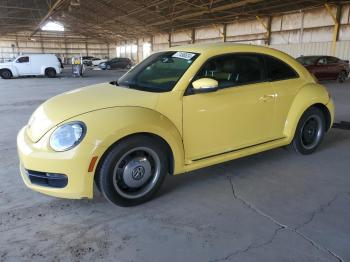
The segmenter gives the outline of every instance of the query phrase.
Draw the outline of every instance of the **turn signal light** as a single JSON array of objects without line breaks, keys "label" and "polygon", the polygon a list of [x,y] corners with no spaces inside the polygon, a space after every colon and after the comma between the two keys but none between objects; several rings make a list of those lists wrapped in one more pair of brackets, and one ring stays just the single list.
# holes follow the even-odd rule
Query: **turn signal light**
[{"label": "turn signal light", "polygon": [[90,164],[88,170],[88,172],[93,172],[96,162],[98,158],[98,156],[95,156],[91,159]]}]

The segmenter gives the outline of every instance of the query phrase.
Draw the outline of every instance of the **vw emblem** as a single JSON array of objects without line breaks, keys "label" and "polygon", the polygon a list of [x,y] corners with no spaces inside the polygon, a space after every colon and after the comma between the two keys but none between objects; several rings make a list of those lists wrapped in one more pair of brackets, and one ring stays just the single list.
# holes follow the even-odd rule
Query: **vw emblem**
[{"label": "vw emblem", "polygon": [[144,167],[140,166],[139,166],[135,168],[134,168],[132,172],[132,178],[135,180],[141,180],[143,177],[145,173],[145,171]]}]

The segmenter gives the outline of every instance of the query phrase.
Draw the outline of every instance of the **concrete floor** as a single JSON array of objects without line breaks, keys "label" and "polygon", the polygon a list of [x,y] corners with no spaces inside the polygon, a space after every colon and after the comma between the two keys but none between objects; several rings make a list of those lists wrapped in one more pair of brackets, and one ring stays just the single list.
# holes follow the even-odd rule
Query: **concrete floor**
[{"label": "concrete floor", "polygon": [[[209,261],[350,261],[350,131],[333,129],[327,135],[322,145],[316,153],[309,156],[301,156],[283,149],[277,149],[175,177],[168,177],[158,197],[143,205],[131,208],[122,208],[111,205],[96,191],[94,200],[68,200],[52,198],[32,191],[25,187],[18,173],[18,160],[16,154],[16,133],[27,121],[33,110],[41,103],[53,95],[82,86],[112,80],[121,75],[122,71],[89,71],[84,79],[64,77],[54,79],[38,78],[25,78],[0,81],[0,261]],[[325,83],[334,97],[337,108],[337,120],[350,120],[350,82],[345,84]]]}]

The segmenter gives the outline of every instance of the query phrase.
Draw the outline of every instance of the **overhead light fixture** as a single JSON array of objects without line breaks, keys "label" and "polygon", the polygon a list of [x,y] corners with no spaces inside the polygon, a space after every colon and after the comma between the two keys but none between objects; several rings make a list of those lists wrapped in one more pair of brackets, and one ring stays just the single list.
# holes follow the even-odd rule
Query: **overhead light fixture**
[{"label": "overhead light fixture", "polygon": [[57,22],[52,21],[48,21],[45,25],[41,27],[41,30],[46,31],[60,31],[60,32],[64,31],[64,26],[61,24]]}]

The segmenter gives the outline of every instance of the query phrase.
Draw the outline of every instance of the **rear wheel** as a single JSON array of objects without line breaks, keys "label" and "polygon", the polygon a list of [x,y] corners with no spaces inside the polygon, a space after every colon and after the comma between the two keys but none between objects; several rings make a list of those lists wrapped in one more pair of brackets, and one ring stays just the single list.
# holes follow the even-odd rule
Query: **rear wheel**
[{"label": "rear wheel", "polygon": [[108,154],[102,163],[100,171],[98,175],[98,186],[106,199],[115,204],[121,206],[134,206],[145,202],[151,199],[159,189],[167,173],[168,167],[168,163],[166,155],[166,147],[156,140],[144,135],[140,135],[125,140],[115,146]]},{"label": "rear wheel", "polygon": [[5,79],[9,79],[12,78],[12,74],[10,70],[6,69],[4,71],[3,69],[0,73],[1,78]]},{"label": "rear wheel", "polygon": [[45,71],[45,75],[50,78],[52,78],[56,77],[56,70],[53,68],[47,68]]},{"label": "rear wheel", "polygon": [[338,76],[337,79],[338,82],[341,83],[345,82],[347,78],[347,72],[343,71],[341,71]]},{"label": "rear wheel", "polygon": [[299,153],[304,154],[310,154],[315,151],[322,141],[324,136],[325,130],[325,118],[323,112],[319,109],[315,107],[312,107],[306,111],[302,116],[299,122],[292,142],[290,146]]}]

